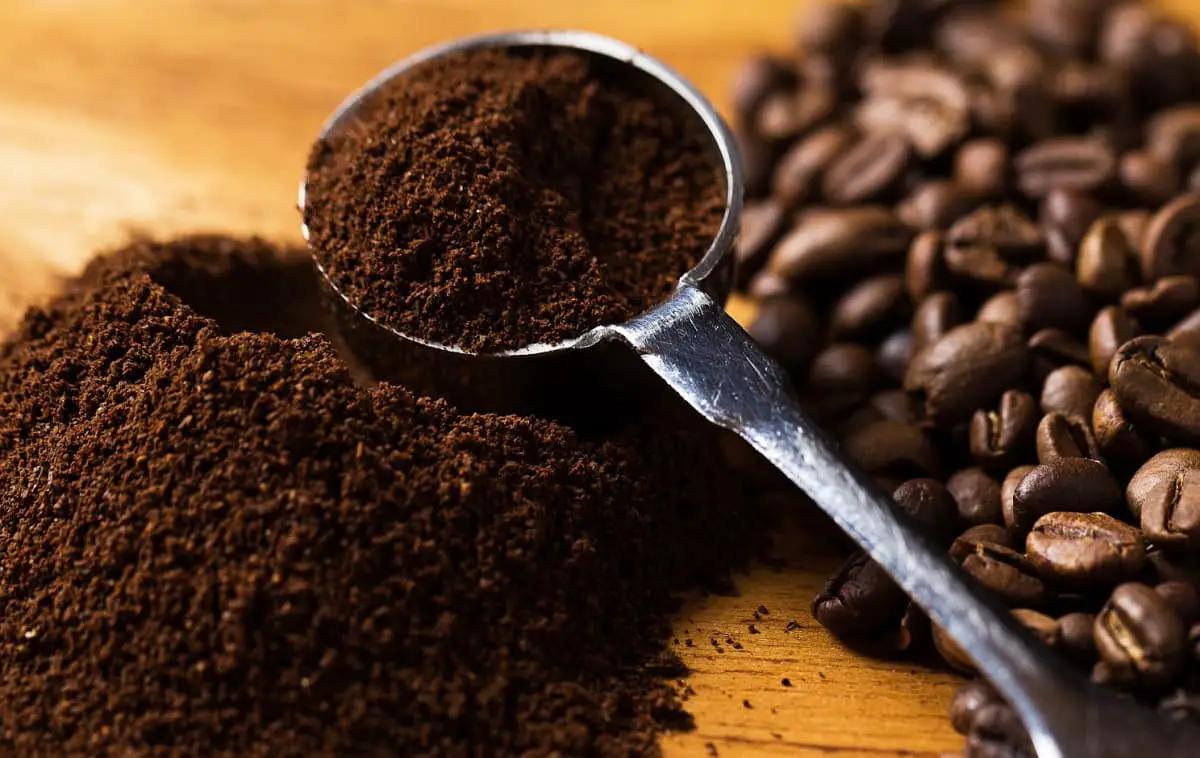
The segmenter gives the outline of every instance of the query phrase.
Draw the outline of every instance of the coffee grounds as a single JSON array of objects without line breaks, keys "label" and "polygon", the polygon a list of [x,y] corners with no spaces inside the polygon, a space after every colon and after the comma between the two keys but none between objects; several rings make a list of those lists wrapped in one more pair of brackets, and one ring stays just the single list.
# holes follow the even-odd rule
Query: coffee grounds
[{"label": "coffee grounds", "polygon": [[309,265],[261,242],[199,237],[163,244],[141,241],[92,265],[51,305],[32,309],[0,352],[0,752],[28,755],[654,755],[656,732],[688,721],[662,675],[678,664],[663,654],[672,590],[724,577],[743,531],[705,450],[684,434],[643,418],[605,439],[587,439],[556,422],[512,416],[468,415],[394,385],[357,386],[326,340],[286,314],[312,285]]},{"label": "coffee grounds", "polygon": [[594,61],[577,53],[473,51],[424,64],[390,85],[345,134],[317,144],[310,159],[305,219],[324,268],[340,289],[363,310],[405,334],[482,353],[575,337],[596,326],[625,321],[665,298],[714,240],[724,209],[724,182],[697,124],[667,112],[628,83],[607,78]]}]

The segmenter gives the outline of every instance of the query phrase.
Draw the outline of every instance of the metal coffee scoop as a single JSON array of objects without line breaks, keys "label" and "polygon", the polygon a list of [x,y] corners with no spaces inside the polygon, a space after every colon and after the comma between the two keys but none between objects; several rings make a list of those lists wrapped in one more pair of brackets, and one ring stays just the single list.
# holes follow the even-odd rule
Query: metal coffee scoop
[{"label": "metal coffee scoop", "polygon": [[[472,386],[476,392],[498,389],[497,404],[541,381],[535,392],[547,391],[569,371],[575,378],[599,372],[611,375],[618,355],[635,355],[704,418],[741,436],[812,499],[897,581],[991,681],[1022,718],[1040,758],[1200,755],[1200,733],[1164,721],[1160,715],[1121,700],[1077,674],[1020,626],[1008,611],[975,588],[948,556],[919,533],[862,471],[844,458],[823,431],[800,410],[784,374],[722,310],[732,282],[732,248],[738,228],[743,192],[740,160],[728,127],[707,100],[682,77],[658,61],[619,41],[585,32],[553,31],[497,34],[460,40],[424,51],[389,68],[344,102],[325,125],[321,138],[332,137],[351,123],[382,86],[420,64],[451,53],[484,48],[535,48],[568,50],[587,54],[614,73],[640,83],[668,108],[702,123],[711,140],[713,155],[725,169],[727,206],[720,229],[699,264],[682,276],[671,298],[626,323],[602,326],[562,343],[532,345],[509,352],[481,355],[413,338],[389,328],[357,308],[317,264],[343,340],[356,358],[385,373],[410,368],[409,374],[453,391]],[[300,188],[299,206],[305,208],[307,180]]]}]

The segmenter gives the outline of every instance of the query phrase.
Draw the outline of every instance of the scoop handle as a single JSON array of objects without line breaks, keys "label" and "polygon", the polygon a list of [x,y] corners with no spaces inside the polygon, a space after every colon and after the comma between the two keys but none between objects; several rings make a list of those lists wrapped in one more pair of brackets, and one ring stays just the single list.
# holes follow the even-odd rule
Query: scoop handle
[{"label": "scoop handle", "polygon": [[830,438],[800,409],[785,374],[709,296],[685,281],[669,301],[614,331],[636,350],[645,363],[706,419],[738,434],[790,479],[895,579],[898,585],[955,641],[1014,707],[1030,733],[1040,758],[1063,758],[1067,756],[1194,755],[1196,732],[1175,727],[1162,728],[1157,715],[1125,704],[1071,670],[1021,626],[1012,615],[969,582],[950,557],[919,532],[865,473],[841,455]]}]

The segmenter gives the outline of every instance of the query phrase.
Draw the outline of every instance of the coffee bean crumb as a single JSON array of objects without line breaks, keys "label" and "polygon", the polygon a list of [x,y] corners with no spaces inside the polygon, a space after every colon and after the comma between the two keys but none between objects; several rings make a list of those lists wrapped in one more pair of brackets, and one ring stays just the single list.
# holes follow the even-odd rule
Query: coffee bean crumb
[{"label": "coffee bean crumb", "polygon": [[769,611],[764,605],[760,605],[757,610],[758,613],[762,615],[769,615]]},{"label": "coffee bean crumb", "polygon": [[751,634],[759,634],[760,632],[758,628],[754,624],[750,624],[748,627],[748,632]]},{"label": "coffee bean crumb", "polygon": [[718,751],[716,747],[713,743],[709,742],[705,744],[705,751],[708,756],[718,756]]},{"label": "coffee bean crumb", "polygon": [[751,709],[752,707],[751,702],[747,699],[743,699],[742,703],[743,707],[747,709]]},{"label": "coffee bean crumb", "polygon": [[801,629],[802,625],[798,621],[794,620],[790,620],[787,624],[784,631],[789,633],[795,630]]},{"label": "coffee bean crumb", "polygon": [[792,685],[791,680],[786,677],[781,679],[781,682],[782,686],[787,687],[791,687]]}]

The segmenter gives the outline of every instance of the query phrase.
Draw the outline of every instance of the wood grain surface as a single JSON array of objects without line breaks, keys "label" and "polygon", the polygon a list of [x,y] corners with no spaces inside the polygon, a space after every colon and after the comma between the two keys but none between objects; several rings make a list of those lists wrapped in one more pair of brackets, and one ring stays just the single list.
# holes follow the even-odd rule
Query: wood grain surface
[{"label": "wood grain surface", "polygon": [[[119,242],[135,230],[162,234],[198,230],[257,233],[278,239],[299,239],[295,192],[309,144],[325,117],[347,93],[387,64],[429,44],[472,33],[517,28],[573,27],[603,32],[640,46],[682,71],[724,108],[729,79],[739,61],[755,49],[786,46],[797,7],[793,0],[761,0],[753,3],[713,0],[72,0],[2,0],[0,13],[0,327],[11,323],[28,303],[52,291],[60,277],[74,272],[99,247]],[[956,685],[956,677],[910,664],[865,659],[837,644],[815,624],[807,609],[812,595],[833,566],[826,527],[807,517],[796,524],[780,552],[787,562],[782,569],[760,568],[737,578],[740,595],[692,600],[677,619],[678,650],[695,672],[686,682],[698,729],[663,740],[668,756],[936,755],[961,745],[944,720],[945,707]],[[1191,0],[1174,0],[1165,5],[1200,16]],[[760,604],[770,613],[752,618]]]}]

